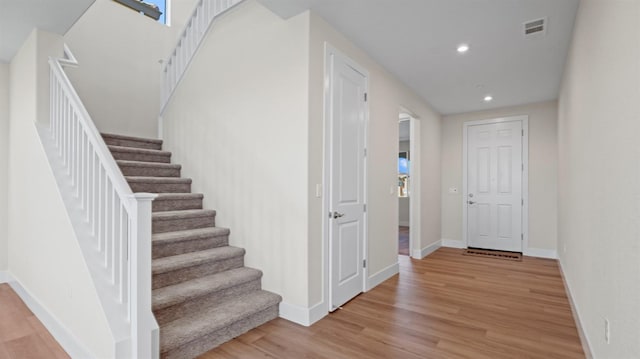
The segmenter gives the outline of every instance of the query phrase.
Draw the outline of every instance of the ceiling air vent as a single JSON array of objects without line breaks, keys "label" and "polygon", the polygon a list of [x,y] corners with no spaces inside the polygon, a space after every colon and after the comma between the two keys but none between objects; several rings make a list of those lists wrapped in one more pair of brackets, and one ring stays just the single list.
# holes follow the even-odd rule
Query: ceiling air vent
[{"label": "ceiling air vent", "polygon": [[524,23],[524,35],[527,36],[535,34],[544,34],[546,31],[546,20],[547,19],[544,18],[540,19],[534,20]]}]

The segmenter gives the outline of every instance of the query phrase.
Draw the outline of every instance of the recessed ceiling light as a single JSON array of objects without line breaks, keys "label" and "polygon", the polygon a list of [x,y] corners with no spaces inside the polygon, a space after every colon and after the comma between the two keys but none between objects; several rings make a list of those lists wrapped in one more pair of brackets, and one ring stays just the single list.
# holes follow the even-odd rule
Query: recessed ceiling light
[{"label": "recessed ceiling light", "polygon": [[457,51],[460,53],[466,53],[469,49],[469,45],[467,44],[462,44],[458,46]]},{"label": "recessed ceiling light", "polygon": [[490,95],[488,95],[484,97],[484,102],[491,102],[493,99],[494,98]]}]

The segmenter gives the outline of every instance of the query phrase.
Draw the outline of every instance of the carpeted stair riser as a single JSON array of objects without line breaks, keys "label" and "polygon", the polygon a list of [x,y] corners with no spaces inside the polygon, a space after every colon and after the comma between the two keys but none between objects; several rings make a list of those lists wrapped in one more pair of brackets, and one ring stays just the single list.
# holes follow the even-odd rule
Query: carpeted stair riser
[{"label": "carpeted stair riser", "polygon": [[152,284],[152,288],[156,289],[175,284],[193,279],[204,276],[222,272],[231,269],[239,268],[244,266],[244,260],[243,255],[241,256],[233,257],[201,264],[157,274],[153,274]]},{"label": "carpeted stair riser", "polygon": [[171,156],[171,152],[153,150],[141,149],[126,147],[108,146],[115,160],[137,161],[142,162],[147,162],[170,163]]},{"label": "carpeted stair riser", "polygon": [[228,245],[228,235],[219,236],[204,238],[197,238],[189,239],[178,242],[161,243],[153,242],[152,253],[152,258],[154,259],[188,253],[214,248],[226,246]]},{"label": "carpeted stair riser", "polygon": [[118,135],[112,134],[102,134],[103,139],[107,145],[138,148],[146,149],[161,150],[163,141],[155,139],[146,139],[127,136]]},{"label": "carpeted stair riser", "polygon": [[175,211],[180,210],[203,209],[203,199],[202,195],[196,196],[168,197],[158,196],[152,203],[152,211],[154,212]]},{"label": "carpeted stair riser", "polygon": [[166,163],[152,162],[124,161],[117,161],[117,162],[124,176],[134,176],[157,177],[180,177],[181,173],[181,166]]},{"label": "carpeted stair riser", "polygon": [[279,306],[276,304],[250,316],[241,321],[235,322],[231,325],[213,332],[187,343],[177,348],[169,350],[165,352],[161,352],[162,359],[175,359],[194,358],[222,344],[278,317],[279,313]]},{"label": "carpeted stair riser", "polygon": [[173,178],[158,178],[158,180],[151,181],[137,180],[133,180],[126,178],[133,192],[164,193],[187,193],[191,191],[191,179]]},{"label": "carpeted stair riser", "polygon": [[152,225],[152,233],[161,233],[191,229],[211,227],[215,227],[215,211],[207,211],[201,214],[184,216],[178,215],[165,217],[165,216],[160,217],[159,215],[167,212],[157,212],[153,214]]},{"label": "carpeted stair riser", "polygon": [[180,318],[187,314],[198,312],[209,307],[217,305],[225,301],[253,291],[257,291],[261,289],[261,279],[256,279],[214,292],[208,294],[203,296],[184,301],[176,305],[154,311],[155,318],[161,325]]}]

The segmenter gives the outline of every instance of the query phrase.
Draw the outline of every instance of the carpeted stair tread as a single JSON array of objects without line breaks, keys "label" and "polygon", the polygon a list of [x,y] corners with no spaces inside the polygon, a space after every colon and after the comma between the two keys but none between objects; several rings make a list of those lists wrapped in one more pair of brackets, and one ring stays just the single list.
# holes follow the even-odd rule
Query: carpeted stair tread
[{"label": "carpeted stair tread", "polygon": [[173,177],[180,177],[181,165],[161,162],[149,162],[125,160],[116,160],[117,163],[125,176]]},{"label": "carpeted stair tread", "polygon": [[131,147],[145,148],[152,149],[161,149],[163,141],[159,139],[144,138],[131,136],[122,135],[106,133],[101,133],[102,136],[105,142],[109,145],[113,145]]},{"label": "carpeted stair tread", "polygon": [[203,194],[199,193],[159,193],[158,195],[152,204],[153,212],[170,211],[184,210],[201,209],[203,208]]},{"label": "carpeted stair tread", "polygon": [[184,218],[191,218],[202,217],[215,216],[216,212],[215,210],[201,209],[195,209],[191,210],[186,210],[168,211],[151,213],[154,220],[162,220]]},{"label": "carpeted stair tread", "polygon": [[153,234],[152,258],[154,259],[182,254],[213,248],[225,246],[229,245],[229,229],[216,227],[208,227],[193,229],[189,229],[177,231],[172,231],[161,233],[157,233]]},{"label": "carpeted stair tread", "polygon": [[201,193],[160,193],[156,198],[154,201],[170,200],[189,199],[201,199],[205,196]]},{"label": "carpeted stair tread", "polygon": [[280,302],[281,297],[275,294],[263,290],[247,293],[239,297],[201,311],[196,312],[184,317],[166,324],[160,331],[160,352],[164,353],[177,348],[188,344],[188,343],[217,330],[230,326],[235,323],[242,321],[254,314],[276,305]]},{"label": "carpeted stair tread", "polygon": [[192,180],[190,178],[168,177],[154,177],[132,176],[125,176],[125,178],[133,192],[164,193],[181,193],[190,192]]},{"label": "carpeted stair tread", "polygon": [[243,248],[228,246],[224,246],[205,250],[156,259],[153,260],[152,267],[152,271],[153,275],[165,273],[208,263],[222,261],[236,257],[244,256],[245,252]]},{"label": "carpeted stair tread", "polygon": [[194,279],[177,284],[153,290],[153,310],[155,311],[206,295],[248,282],[262,278],[262,272],[251,268],[243,267],[241,268],[233,269],[207,276]]},{"label": "carpeted stair tread", "polygon": [[230,234],[230,230],[226,228],[216,227],[208,227],[204,228],[186,230],[169,232],[153,234],[152,239],[154,244],[159,243],[170,243],[183,241],[196,239],[216,237],[221,236],[226,236]]},{"label": "carpeted stair tread", "polygon": [[216,210],[196,209],[190,209],[188,210],[162,211],[152,212],[152,229],[153,233],[161,233],[177,231],[200,228],[215,227]]},{"label": "carpeted stair tread", "polygon": [[167,151],[129,147],[108,145],[108,147],[113,156],[117,160],[123,160],[147,162],[157,162],[170,163],[171,152]]},{"label": "carpeted stair tread", "polygon": [[137,176],[125,176],[125,179],[130,183],[134,182],[143,183],[155,183],[159,184],[174,183],[182,183],[191,184],[193,180],[189,178],[175,177],[159,177]]}]

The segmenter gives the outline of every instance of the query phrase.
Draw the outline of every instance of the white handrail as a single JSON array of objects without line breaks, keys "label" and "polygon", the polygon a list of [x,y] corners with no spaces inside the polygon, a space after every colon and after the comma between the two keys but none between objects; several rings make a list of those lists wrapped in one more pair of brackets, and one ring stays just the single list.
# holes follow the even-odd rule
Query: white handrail
[{"label": "white handrail", "polygon": [[85,253],[85,259],[91,268],[98,268],[99,275],[93,277],[101,301],[106,307],[113,308],[116,315],[107,315],[112,327],[125,328],[118,333],[118,341],[130,343],[125,348],[118,348],[118,356],[145,358],[157,357],[159,351],[152,337],[158,329],[151,307],[151,202],[157,195],[145,193],[133,193],[104,141],[62,67],[78,65],[65,44],[66,59],[49,58],[50,72],[50,141],[54,148],[55,155],[61,165],[63,175],[71,187],[71,197],[80,213],[82,221],[74,224],[77,233],[83,233],[82,227],[88,227],[86,239],[78,236],[79,241],[89,241],[94,252]]},{"label": "white handrail", "polygon": [[175,47],[168,59],[165,61],[162,73],[161,104],[161,109],[160,114],[162,115],[168,102],[184,74],[214,20],[219,16],[244,0],[199,0],[179,38]]}]

